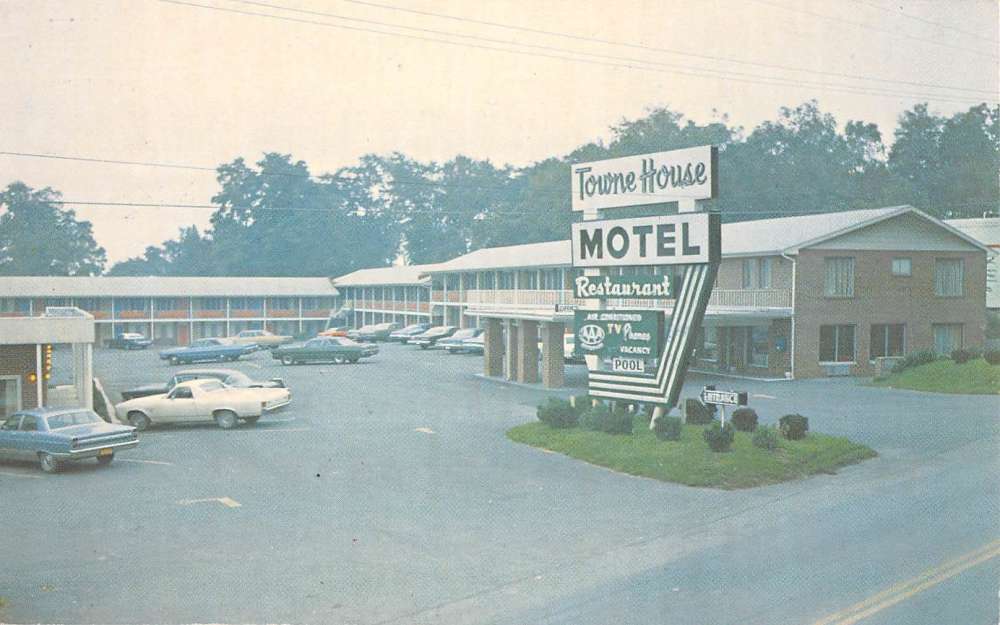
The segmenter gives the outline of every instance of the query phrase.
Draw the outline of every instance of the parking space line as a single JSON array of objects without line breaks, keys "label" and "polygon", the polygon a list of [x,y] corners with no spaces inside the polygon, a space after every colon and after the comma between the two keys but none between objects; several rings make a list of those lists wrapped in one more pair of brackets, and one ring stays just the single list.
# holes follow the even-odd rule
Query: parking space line
[{"label": "parking space line", "polygon": [[174,466],[174,464],[169,462],[161,461],[148,460],[138,459],[118,459],[117,462],[136,463],[149,464],[153,465]]},{"label": "parking space line", "polygon": [[234,508],[241,507],[241,504],[229,497],[223,497],[219,498],[212,498],[190,499],[176,501],[178,505],[190,505],[200,503],[210,503],[214,502],[219,503],[227,507]]},{"label": "parking space line", "polygon": [[0,475],[15,477],[33,479],[43,479],[43,476],[31,474],[0,471]]},{"label": "parking space line", "polygon": [[776,398],[778,397],[769,395],[763,394],[753,394],[752,397],[756,398],[769,399],[773,399],[771,400],[778,399]]},{"label": "parking space line", "polygon": [[413,431],[428,434],[435,434],[435,433],[432,429],[424,427],[418,427]]}]

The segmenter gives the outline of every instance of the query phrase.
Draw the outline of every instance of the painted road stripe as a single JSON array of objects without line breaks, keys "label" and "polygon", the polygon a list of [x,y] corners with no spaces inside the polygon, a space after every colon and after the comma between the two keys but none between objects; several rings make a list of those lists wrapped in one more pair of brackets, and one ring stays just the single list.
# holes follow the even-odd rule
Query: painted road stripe
[{"label": "painted road stripe", "polygon": [[865,600],[813,623],[812,625],[853,625],[870,616],[893,606],[949,579],[973,567],[1000,556],[1000,540],[996,540],[980,548],[937,567],[929,569],[917,577],[900,583]]},{"label": "painted road stripe", "polygon": [[170,466],[174,466],[173,463],[161,461],[148,460],[136,459],[118,459],[117,462],[136,463],[148,464],[155,465]]},{"label": "painted road stripe", "polygon": [[753,394],[752,397],[756,398],[769,399],[773,400],[778,399],[776,398],[778,397],[764,394]]},{"label": "painted road stripe", "polygon": [[435,434],[435,433],[432,429],[424,427],[418,427],[413,431],[428,434]]},{"label": "painted road stripe", "polygon": [[43,476],[25,473],[5,472],[0,472],[0,475],[15,477],[33,479],[43,479]]},{"label": "painted road stripe", "polygon": [[231,508],[241,507],[241,504],[234,500],[228,497],[223,497],[219,498],[213,498],[191,499],[181,500],[177,501],[177,504],[182,505],[190,505],[198,503],[205,503],[216,502]]}]

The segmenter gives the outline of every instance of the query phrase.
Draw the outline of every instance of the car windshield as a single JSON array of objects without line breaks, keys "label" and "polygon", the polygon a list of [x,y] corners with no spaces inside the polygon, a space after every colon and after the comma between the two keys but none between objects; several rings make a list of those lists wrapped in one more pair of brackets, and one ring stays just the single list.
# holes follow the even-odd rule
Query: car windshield
[{"label": "car windshield", "polygon": [[79,425],[99,423],[103,423],[103,420],[94,412],[83,410],[58,414],[56,415],[51,415],[46,419],[49,429],[54,430]]},{"label": "car windshield", "polygon": [[458,339],[471,338],[476,336],[478,331],[475,329],[466,329],[455,332],[452,338]]}]

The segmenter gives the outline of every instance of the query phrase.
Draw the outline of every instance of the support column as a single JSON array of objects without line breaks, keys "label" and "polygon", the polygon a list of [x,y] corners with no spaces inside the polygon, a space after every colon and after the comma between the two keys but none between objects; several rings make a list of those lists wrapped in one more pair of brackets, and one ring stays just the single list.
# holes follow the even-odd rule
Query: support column
[{"label": "support column", "polygon": [[89,409],[93,409],[94,405],[93,394],[93,345],[89,343],[82,344],[83,358],[83,369],[82,373],[83,383],[83,398],[84,406]]},{"label": "support column", "polygon": [[484,375],[491,377],[502,377],[504,371],[503,350],[503,335],[501,321],[495,318],[489,318],[485,320],[484,343]]},{"label": "support column", "polygon": [[521,320],[519,324],[517,341],[518,345],[517,362],[517,381],[523,383],[538,383],[538,321]]},{"label": "support column", "polygon": [[553,322],[543,322],[541,331],[542,341],[542,370],[541,375],[543,385],[547,388],[560,388],[564,386],[565,378],[564,343],[563,337],[565,330],[563,323]]},{"label": "support column", "polygon": [[517,368],[518,360],[517,356],[518,350],[518,327],[512,319],[504,319],[505,338],[504,377],[508,380],[517,380]]}]

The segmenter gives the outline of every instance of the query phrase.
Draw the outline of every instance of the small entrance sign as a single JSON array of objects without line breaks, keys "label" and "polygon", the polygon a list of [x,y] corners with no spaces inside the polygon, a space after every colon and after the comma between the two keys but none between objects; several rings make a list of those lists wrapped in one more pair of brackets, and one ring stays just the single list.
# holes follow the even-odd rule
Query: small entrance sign
[{"label": "small entrance sign", "polygon": [[748,393],[744,391],[728,391],[718,390],[713,386],[706,386],[703,390],[701,396],[703,403],[725,406],[746,406],[748,403]]},{"label": "small entrance sign", "polygon": [[721,225],[718,214],[702,213],[682,213],[678,214],[617,220],[586,221],[572,224],[572,266],[577,267],[642,266],[710,263],[719,261]]},{"label": "small entrance sign", "polygon": [[603,358],[648,359],[655,359],[659,357],[664,318],[663,311],[647,310],[612,311],[575,310],[575,356],[596,355]]},{"label": "small entrance sign", "polygon": [[578,211],[675,202],[681,200],[698,200],[711,199],[717,195],[717,149],[711,145],[624,157],[572,165],[571,173],[572,209]]},{"label": "small entrance sign", "polygon": [[658,276],[648,275],[614,276],[606,275],[602,276],[580,276],[574,279],[574,297],[582,299],[596,299],[619,298],[642,299],[667,299],[673,297],[673,285],[671,276],[667,275]]}]

